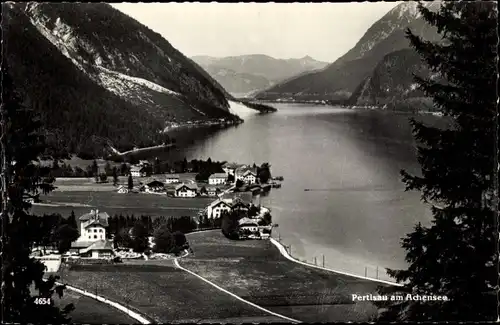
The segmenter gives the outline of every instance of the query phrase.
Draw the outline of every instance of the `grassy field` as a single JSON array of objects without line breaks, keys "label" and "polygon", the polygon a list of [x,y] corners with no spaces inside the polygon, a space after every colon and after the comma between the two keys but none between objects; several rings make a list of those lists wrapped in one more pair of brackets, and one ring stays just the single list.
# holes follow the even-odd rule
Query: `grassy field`
[{"label": "grassy field", "polygon": [[44,205],[33,205],[32,210],[35,214],[54,213],[59,213],[65,217],[70,216],[72,209],[77,216],[84,214],[95,208],[106,212],[111,216],[115,214],[133,214],[137,216],[141,214],[155,216],[197,216],[198,212],[215,199],[211,198],[174,198],[164,195],[160,195],[144,193],[136,193],[121,194],[114,192],[81,192],[71,191],[69,192],[52,192],[45,196],[40,197]]},{"label": "grassy field", "polygon": [[53,295],[54,304],[61,308],[71,303],[73,303],[75,307],[74,311],[69,314],[73,322],[83,324],[87,323],[92,324],[135,324],[137,321],[116,308],[70,290],[66,289],[62,298],[61,298],[56,294]]},{"label": "grassy field", "polygon": [[195,253],[179,261],[181,265],[245,299],[278,313],[306,322],[367,321],[376,313],[376,308],[370,302],[353,302],[351,294],[360,294],[375,293],[378,284],[354,278],[312,268],[292,262],[282,257],[278,250],[268,241],[230,241],[223,236],[220,231],[212,231],[191,234],[187,237]]},{"label": "grassy field", "polygon": [[60,272],[62,282],[93,292],[125,305],[130,306],[160,323],[170,323],[225,322],[229,319],[233,322],[276,322],[281,320],[239,301],[207,284],[199,279],[175,267],[152,265],[122,265],[98,265],[74,267]]}]

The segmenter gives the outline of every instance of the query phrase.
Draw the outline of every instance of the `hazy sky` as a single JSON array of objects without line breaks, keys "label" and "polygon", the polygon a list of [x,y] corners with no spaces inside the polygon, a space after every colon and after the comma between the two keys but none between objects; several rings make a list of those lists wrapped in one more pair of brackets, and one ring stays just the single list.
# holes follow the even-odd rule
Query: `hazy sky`
[{"label": "hazy sky", "polygon": [[365,2],[363,3],[116,3],[112,5],[162,35],[176,48],[187,56],[206,55],[219,57],[247,54],[265,54],[278,58],[299,58],[309,55],[318,60],[332,62],[353,47],[371,25],[399,3],[389,2]]}]

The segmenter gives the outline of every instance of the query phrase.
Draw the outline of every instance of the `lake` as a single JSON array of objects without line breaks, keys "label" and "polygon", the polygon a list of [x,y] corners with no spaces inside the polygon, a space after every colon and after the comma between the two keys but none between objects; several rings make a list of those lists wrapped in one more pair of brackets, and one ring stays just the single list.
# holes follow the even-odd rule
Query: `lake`
[{"label": "lake", "polygon": [[[162,153],[164,159],[206,159],[232,161],[240,163],[257,163],[270,162],[273,175],[285,177],[282,188],[272,190],[268,196],[262,198],[262,204],[271,208],[274,222],[279,224],[277,231],[284,243],[291,246],[292,254],[300,259],[312,262],[315,257],[319,265],[325,258],[325,266],[362,275],[376,277],[376,268],[380,267],[379,278],[386,278],[383,267],[398,268],[405,267],[404,252],[400,246],[400,240],[418,221],[428,225],[431,217],[429,208],[419,201],[419,192],[405,192],[399,173],[402,168],[412,173],[419,173],[415,145],[408,120],[411,115],[372,111],[357,111],[333,107],[284,104],[272,104],[280,111],[272,114],[246,117],[243,124],[223,130],[193,130],[183,136],[176,134],[183,151]],[[437,121],[436,117],[427,116],[422,118]]]}]

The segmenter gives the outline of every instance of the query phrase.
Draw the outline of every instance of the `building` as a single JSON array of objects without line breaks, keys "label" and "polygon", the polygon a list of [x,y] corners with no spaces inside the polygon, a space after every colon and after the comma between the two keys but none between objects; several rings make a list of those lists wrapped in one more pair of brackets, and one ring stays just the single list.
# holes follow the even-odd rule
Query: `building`
[{"label": "building", "polygon": [[62,260],[62,259],[61,255],[57,254],[49,254],[51,255],[37,256],[33,256],[33,257],[41,262],[46,268],[45,272],[56,272],[59,270]]},{"label": "building", "polygon": [[130,173],[132,176],[133,177],[145,177],[146,175],[146,168],[141,166],[132,166],[130,169]]},{"label": "building", "polygon": [[235,170],[241,167],[246,165],[242,165],[234,163],[225,163],[222,167],[222,168],[226,174],[227,175],[229,176],[230,175],[234,176],[235,174]]},{"label": "building", "polygon": [[218,199],[211,203],[207,208],[207,218],[212,219],[216,218],[220,218],[222,214],[224,211],[229,212],[231,211],[231,204],[223,200]]},{"label": "building", "polygon": [[130,192],[129,191],[128,188],[125,187],[125,186],[121,186],[119,187],[117,192],[121,194],[126,193]]},{"label": "building", "polygon": [[255,168],[251,168],[241,167],[242,168],[238,168],[235,172],[235,181],[240,180],[247,184],[256,184],[257,182],[257,171]]},{"label": "building", "polygon": [[238,221],[238,228],[243,231],[246,230],[252,233],[258,232],[259,231],[259,227],[258,223],[254,220],[244,217]]},{"label": "building", "polygon": [[251,192],[236,192],[232,193],[225,193],[219,198],[221,199],[232,204],[232,203],[236,201],[240,201],[246,205],[247,206],[249,206],[254,203],[254,198]]},{"label": "building", "polygon": [[197,196],[198,188],[196,184],[186,184],[182,183],[184,184],[180,184],[175,187],[175,196],[178,197],[195,197]]},{"label": "building", "polygon": [[166,176],[165,181],[166,184],[173,184],[178,183],[180,182],[179,175],[175,174],[170,174]]},{"label": "building", "polygon": [[211,185],[217,185],[226,184],[228,179],[228,175],[224,173],[215,173],[208,177],[208,183]]},{"label": "building", "polygon": [[111,258],[114,256],[114,252],[113,247],[111,241],[105,240],[101,240],[94,242],[89,246],[87,248],[83,249],[79,252],[81,257],[102,258]]},{"label": "building", "polygon": [[214,197],[218,195],[222,192],[219,188],[213,187],[209,187],[205,190],[207,190],[207,195],[210,197]]},{"label": "building", "polygon": [[153,181],[145,185],[145,192],[149,192],[158,193],[165,192],[165,187],[164,183],[161,182],[156,180],[153,180]]},{"label": "building", "polygon": [[77,240],[77,242],[91,242],[106,239],[106,228],[108,227],[108,223],[109,215],[105,212],[100,212],[97,210],[91,210],[91,212],[83,215],[79,218],[80,224],[80,236]]}]

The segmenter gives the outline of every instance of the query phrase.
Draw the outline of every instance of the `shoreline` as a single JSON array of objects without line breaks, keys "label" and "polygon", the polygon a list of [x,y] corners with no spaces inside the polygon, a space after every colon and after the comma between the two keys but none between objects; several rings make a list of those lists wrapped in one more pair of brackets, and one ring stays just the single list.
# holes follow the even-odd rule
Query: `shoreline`
[{"label": "shoreline", "polygon": [[287,250],[283,244],[275,239],[271,237],[269,239],[274,246],[278,249],[282,256],[293,262],[306,266],[313,268],[324,270],[330,272],[349,276],[365,280],[382,283],[390,285],[402,287],[404,285],[397,283],[393,282],[374,278],[362,276],[347,272],[332,269],[300,261],[289,254]]}]

